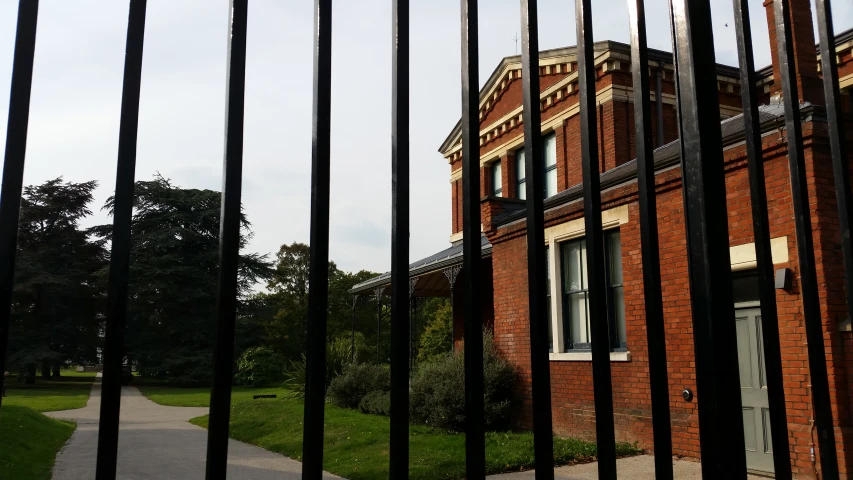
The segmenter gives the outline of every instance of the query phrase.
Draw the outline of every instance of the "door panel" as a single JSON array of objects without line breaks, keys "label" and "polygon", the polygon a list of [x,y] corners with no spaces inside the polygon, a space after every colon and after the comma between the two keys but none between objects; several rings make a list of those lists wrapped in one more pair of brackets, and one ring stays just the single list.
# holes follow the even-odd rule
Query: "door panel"
[{"label": "door panel", "polygon": [[769,408],[765,376],[760,309],[756,308],[735,310],[741,392],[743,411],[744,437],[746,448],[747,466],[751,469],[773,472],[772,442],[770,437]]}]

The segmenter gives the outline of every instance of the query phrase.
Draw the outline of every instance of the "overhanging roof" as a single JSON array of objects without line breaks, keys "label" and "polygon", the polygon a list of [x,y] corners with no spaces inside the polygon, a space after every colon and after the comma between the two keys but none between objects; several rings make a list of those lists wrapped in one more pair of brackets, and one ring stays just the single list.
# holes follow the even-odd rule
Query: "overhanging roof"
[{"label": "overhanging roof", "polygon": [[[409,277],[416,277],[438,271],[456,265],[461,265],[463,258],[463,248],[462,241],[457,241],[450,247],[423,259],[417,261],[409,265]],[[365,281],[354,286],[349,292],[352,294],[372,294],[374,290],[379,287],[390,285],[391,278],[390,271],[383,274]],[[481,243],[482,257],[491,257],[492,247],[485,235],[481,235]]]}]

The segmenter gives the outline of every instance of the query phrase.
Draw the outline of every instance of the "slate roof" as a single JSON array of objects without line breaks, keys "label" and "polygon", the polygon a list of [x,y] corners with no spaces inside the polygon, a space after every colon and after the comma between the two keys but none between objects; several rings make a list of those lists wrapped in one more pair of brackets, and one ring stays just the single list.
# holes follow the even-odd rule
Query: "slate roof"
[{"label": "slate roof", "polygon": [[[448,248],[413,263],[409,265],[409,276],[413,277],[436,271],[451,266],[461,264],[463,257],[463,248],[462,241],[458,241]],[[349,292],[355,294],[371,291],[375,288],[390,283],[390,271],[383,274],[356,285]],[[491,256],[492,247],[485,235],[481,235],[481,242],[482,256],[485,257]]]}]

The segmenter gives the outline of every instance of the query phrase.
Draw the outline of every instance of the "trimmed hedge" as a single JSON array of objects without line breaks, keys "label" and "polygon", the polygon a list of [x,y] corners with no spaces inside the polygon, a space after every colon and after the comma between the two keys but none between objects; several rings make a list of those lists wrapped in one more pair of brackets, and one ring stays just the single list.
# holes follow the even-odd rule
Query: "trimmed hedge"
[{"label": "trimmed hedge", "polygon": [[390,414],[390,392],[384,391],[373,391],[364,396],[361,400],[358,407],[362,413],[389,416]]},{"label": "trimmed hedge", "polygon": [[350,364],[344,369],[343,373],[332,380],[327,393],[332,403],[341,407],[354,409],[359,408],[363,398],[371,392],[390,392],[390,372],[387,367],[373,364]]}]

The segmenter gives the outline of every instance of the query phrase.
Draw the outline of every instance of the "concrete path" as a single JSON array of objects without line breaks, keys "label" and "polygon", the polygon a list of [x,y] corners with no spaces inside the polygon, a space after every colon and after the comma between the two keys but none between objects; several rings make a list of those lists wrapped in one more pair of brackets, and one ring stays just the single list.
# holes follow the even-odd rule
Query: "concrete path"
[{"label": "concrete path", "polygon": [[[642,455],[617,460],[617,473],[619,479],[644,480],[654,480],[654,457],[649,455]],[[555,469],[555,480],[597,480],[597,462],[585,464],[559,467]],[[702,479],[700,463],[684,460],[673,460],[674,479],[681,480]],[[488,478],[494,480],[526,480],[535,478],[534,471],[529,471],[488,476]],[[749,480],[767,480],[766,477],[748,475]]]},{"label": "concrete path", "polygon": [[[207,431],[186,421],[192,418],[207,414],[208,408],[167,407],[159,405],[147,399],[135,387],[123,387],[122,392],[117,480],[204,480]],[[80,409],[45,413],[54,418],[76,421],[78,426],[71,438],[56,457],[52,480],[94,480],[97,451],[98,422],[100,407],[100,378],[97,378],[86,407]],[[236,480],[297,480],[301,478],[301,462],[237,441],[229,440],[228,478]],[[341,478],[325,473],[324,478],[333,479]]]}]

